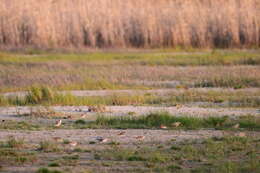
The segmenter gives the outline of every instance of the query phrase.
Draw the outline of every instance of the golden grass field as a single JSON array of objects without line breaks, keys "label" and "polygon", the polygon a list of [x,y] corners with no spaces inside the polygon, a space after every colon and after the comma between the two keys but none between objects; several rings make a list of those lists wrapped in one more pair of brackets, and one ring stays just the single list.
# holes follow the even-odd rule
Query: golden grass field
[{"label": "golden grass field", "polygon": [[260,44],[260,4],[258,0],[168,0],[129,0],[125,1],[119,0],[79,0],[75,1],[71,0],[0,0],[0,47],[8,49],[17,49],[29,46],[40,48],[101,48],[120,48],[143,47],[147,48],[178,47],[220,48],[233,47],[249,47],[257,48]]}]

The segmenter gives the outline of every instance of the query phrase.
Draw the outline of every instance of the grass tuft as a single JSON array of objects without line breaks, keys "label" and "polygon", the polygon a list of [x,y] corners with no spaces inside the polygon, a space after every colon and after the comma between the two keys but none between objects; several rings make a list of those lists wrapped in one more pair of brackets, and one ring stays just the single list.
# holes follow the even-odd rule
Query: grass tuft
[{"label": "grass tuft", "polygon": [[63,173],[61,171],[55,170],[50,170],[47,168],[40,168],[35,172],[38,173]]},{"label": "grass tuft", "polygon": [[60,164],[55,162],[50,163],[48,166],[51,167],[60,167]]},{"label": "grass tuft", "polygon": [[7,147],[12,148],[23,148],[25,145],[25,143],[23,139],[15,139],[14,137],[10,137],[8,141],[7,142]]},{"label": "grass tuft", "polygon": [[48,141],[42,141],[41,140],[40,145],[38,149],[39,151],[48,152],[57,152],[61,151],[61,150],[58,145],[58,144]]}]

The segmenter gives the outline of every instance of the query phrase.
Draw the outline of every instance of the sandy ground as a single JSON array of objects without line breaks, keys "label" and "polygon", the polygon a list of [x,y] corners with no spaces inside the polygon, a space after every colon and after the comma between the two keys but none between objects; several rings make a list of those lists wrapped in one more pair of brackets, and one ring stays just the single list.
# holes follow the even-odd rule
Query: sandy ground
[{"label": "sandy ground", "polygon": [[[8,137],[13,136],[18,138],[23,139],[28,143],[33,144],[39,144],[40,141],[51,141],[55,137],[60,137],[60,138],[72,141],[77,141],[81,145],[90,145],[89,142],[96,141],[96,137],[100,136],[108,139],[108,143],[112,141],[120,142],[120,144],[128,145],[133,144],[137,142],[152,143],[157,143],[171,141],[176,141],[176,142],[185,140],[202,139],[213,137],[221,137],[225,135],[238,135],[240,132],[229,132],[214,130],[194,130],[190,131],[176,130],[159,130],[137,129],[118,130],[110,129],[104,129],[106,130],[100,129],[76,129],[72,130],[58,130],[36,131],[20,131],[4,130],[0,130],[0,140],[8,139]],[[254,136],[260,136],[260,132],[248,132],[247,135]],[[146,136],[143,140],[136,139],[137,136]],[[124,136],[119,135],[120,132],[125,132]]]},{"label": "sandy ground", "polygon": [[[243,108],[244,109],[238,108],[213,108],[189,107],[185,106],[179,107],[167,107],[145,106],[108,106],[105,108],[109,111],[103,113],[93,112],[89,112],[87,106],[53,106],[46,108],[49,110],[64,114],[79,115],[83,114],[87,114],[87,116],[98,115],[103,114],[101,115],[114,116],[125,116],[130,114],[133,115],[143,115],[155,112],[168,112],[171,114],[178,116],[193,116],[197,117],[218,116],[232,116],[230,117],[249,115],[260,116],[260,110],[256,109],[248,108],[249,109]],[[25,106],[27,107],[0,107],[0,119],[16,120],[20,120],[24,118],[23,116],[19,116],[19,114],[28,114],[32,112],[36,112],[40,110],[43,111],[47,109],[44,107],[31,107]]]}]

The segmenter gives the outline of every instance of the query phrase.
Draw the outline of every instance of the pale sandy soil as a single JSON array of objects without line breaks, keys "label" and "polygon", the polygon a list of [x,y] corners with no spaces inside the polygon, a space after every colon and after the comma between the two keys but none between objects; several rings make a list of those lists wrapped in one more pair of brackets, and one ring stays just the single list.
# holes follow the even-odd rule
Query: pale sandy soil
[{"label": "pale sandy soil", "polygon": [[[207,139],[207,138],[228,136],[232,135],[234,136],[239,135],[240,132],[230,131],[208,130],[186,130],[188,131],[180,130],[161,130],[139,129],[116,130],[114,129],[79,129],[67,130],[61,129],[59,130],[50,130],[34,131],[30,131],[22,130],[24,131],[8,130],[0,130],[0,140],[6,140],[12,136],[19,139],[24,139],[25,142],[31,145],[38,145],[42,141],[54,141],[53,137],[59,137],[64,140],[74,141],[78,142],[78,146],[86,146],[97,149],[98,148],[102,149],[106,145],[111,142],[119,142],[120,144],[129,146],[137,144],[155,144],[166,143],[172,141],[179,142],[187,140]],[[246,136],[256,137],[260,137],[260,132],[254,132],[245,132]],[[104,143],[97,142],[96,138],[100,136],[109,140]],[[141,140],[135,138],[139,136],[144,136],[145,138]],[[125,132],[124,136],[119,135],[120,132]],[[97,143],[94,145],[89,143],[93,141]]]},{"label": "pale sandy soil", "polygon": [[[185,106],[179,107],[173,107],[139,106],[108,106],[105,108],[109,111],[103,113],[95,112],[88,112],[88,106],[51,106],[46,108],[48,109],[58,113],[76,115],[87,114],[89,117],[102,114],[102,115],[113,116],[125,116],[130,114],[138,116],[147,114],[155,112],[168,112],[171,114],[178,116],[193,116],[198,117],[219,116],[240,116],[249,115],[260,116],[260,110],[252,108],[213,108],[189,107]],[[18,115],[25,114],[29,114],[33,112],[42,111],[46,111],[45,107],[31,107],[25,106],[27,107],[0,107],[0,119],[17,120],[21,120],[26,118]]]},{"label": "pale sandy soil", "polygon": [[[89,141],[96,141],[96,136],[101,136],[110,140],[108,141],[116,141],[122,144],[127,145],[142,141],[143,142],[148,143],[153,142],[157,143],[161,141],[165,142],[173,140],[180,141],[187,139],[196,139],[214,137],[214,136],[219,137],[223,136],[225,133],[224,131],[210,130],[183,131],[163,130],[159,130],[137,129],[139,130],[131,129],[126,130],[90,129],[83,129],[81,130],[76,129],[72,130],[59,130],[37,131],[20,131],[4,130],[0,130],[0,137],[2,140],[12,136],[24,139],[27,142],[31,144],[37,144],[41,141],[49,140],[53,140],[53,137],[61,137],[62,139],[66,139],[72,141],[76,141],[80,143],[80,145],[89,145]],[[141,140],[136,139],[137,136],[145,136],[145,139]],[[118,135],[121,131],[127,132],[122,136]],[[105,145],[103,144],[97,144],[100,145]],[[255,135],[260,133],[250,135]]]}]

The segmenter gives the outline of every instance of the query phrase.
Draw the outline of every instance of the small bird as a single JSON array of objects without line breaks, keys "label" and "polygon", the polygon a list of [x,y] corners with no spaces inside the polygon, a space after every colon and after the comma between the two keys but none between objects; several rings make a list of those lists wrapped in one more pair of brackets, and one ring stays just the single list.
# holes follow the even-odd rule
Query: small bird
[{"label": "small bird", "polygon": [[98,112],[98,107],[96,106],[89,106],[88,111],[89,112]]},{"label": "small bird", "polygon": [[81,117],[83,119],[85,119],[86,118],[86,114],[82,114]]},{"label": "small bird", "polygon": [[141,140],[145,139],[145,136],[139,136],[135,137],[136,139]]},{"label": "small bird", "polygon": [[122,131],[119,133],[117,134],[120,136],[125,135],[126,132]]},{"label": "small bird", "polygon": [[240,125],[238,124],[236,124],[231,127],[236,129],[240,127]]},{"label": "small bird", "polygon": [[56,121],[55,127],[57,127],[61,126],[62,122],[62,120],[57,120],[59,121]]},{"label": "small bird", "polygon": [[95,138],[97,139],[96,140],[100,142],[100,143],[104,143],[108,141],[108,140],[109,139],[105,138],[99,136]]},{"label": "small bird", "polygon": [[76,141],[72,141],[68,143],[70,144],[69,145],[73,147],[75,147],[78,143]]},{"label": "small bird", "polygon": [[167,126],[164,125],[160,125],[160,128],[163,129],[167,129]]},{"label": "small bird", "polygon": [[239,137],[246,137],[246,133],[242,132],[241,132],[236,135]]},{"label": "small bird", "polygon": [[176,109],[178,109],[182,108],[182,105],[181,104],[177,104],[176,107]]},{"label": "small bird", "polygon": [[57,142],[63,142],[63,139],[60,137],[53,137],[53,139]]},{"label": "small bird", "polygon": [[173,125],[171,126],[175,127],[179,127],[181,124],[181,122],[176,122],[171,124]]},{"label": "small bird", "polygon": [[68,118],[66,119],[72,119],[72,116],[70,115],[66,117]]}]

